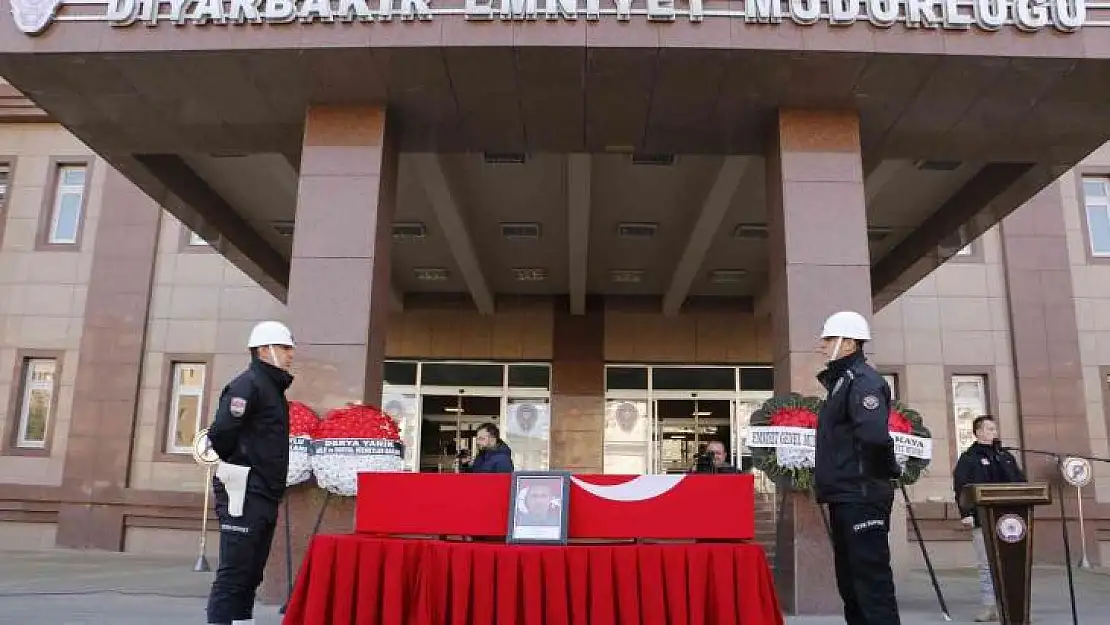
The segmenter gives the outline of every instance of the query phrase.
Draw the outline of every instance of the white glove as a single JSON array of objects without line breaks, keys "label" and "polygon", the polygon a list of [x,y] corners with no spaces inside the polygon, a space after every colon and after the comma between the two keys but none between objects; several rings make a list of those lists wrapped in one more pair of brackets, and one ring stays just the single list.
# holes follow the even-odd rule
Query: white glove
[{"label": "white glove", "polygon": [[250,467],[221,462],[217,467],[216,476],[224,486],[228,497],[228,514],[233,517],[241,517],[243,513],[247,483]]},{"label": "white glove", "polygon": [[968,516],[961,519],[961,522],[965,528],[972,528],[974,525],[974,516]]}]

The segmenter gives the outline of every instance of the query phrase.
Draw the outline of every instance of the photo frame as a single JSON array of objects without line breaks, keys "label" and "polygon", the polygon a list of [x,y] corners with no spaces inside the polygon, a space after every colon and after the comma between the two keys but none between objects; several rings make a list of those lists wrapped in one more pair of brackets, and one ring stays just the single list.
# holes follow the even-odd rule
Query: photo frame
[{"label": "photo frame", "polygon": [[570,473],[563,471],[523,471],[513,473],[510,495],[507,542],[513,544],[533,544],[566,545],[568,540]]}]

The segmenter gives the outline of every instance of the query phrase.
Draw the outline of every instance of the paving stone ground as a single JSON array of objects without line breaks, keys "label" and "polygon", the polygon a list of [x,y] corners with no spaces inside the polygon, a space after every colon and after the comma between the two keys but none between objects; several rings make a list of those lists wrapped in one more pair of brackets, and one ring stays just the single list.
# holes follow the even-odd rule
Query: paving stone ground
[{"label": "paving stone ground", "polygon": [[[0,625],[193,625],[205,623],[203,610],[212,574],[193,573],[191,558],[144,557],[127,554],[93,552],[51,551],[28,553],[0,552]],[[1034,587],[1034,619],[1040,625],[1068,625],[1072,622],[1064,569],[1036,569]],[[1086,625],[1106,625],[1110,616],[1110,573],[1081,571],[1075,573],[1080,622]],[[928,625],[944,623],[927,575],[914,573],[899,589],[904,625]],[[941,582],[955,624],[970,623],[977,608],[977,579],[973,570],[942,571]],[[843,624],[843,618],[823,617],[788,617],[788,625],[824,625]],[[261,606],[256,612],[256,625],[277,625],[281,622],[275,607]]]}]

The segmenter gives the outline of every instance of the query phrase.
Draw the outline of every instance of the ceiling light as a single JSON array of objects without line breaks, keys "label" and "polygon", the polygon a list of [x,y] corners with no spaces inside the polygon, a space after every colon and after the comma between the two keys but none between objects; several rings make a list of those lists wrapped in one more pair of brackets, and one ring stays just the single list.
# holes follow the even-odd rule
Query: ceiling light
[{"label": "ceiling light", "polygon": [[887,227],[872,227],[867,229],[867,235],[870,242],[879,242],[886,238],[892,233],[892,229]]},{"label": "ceiling light", "polygon": [[271,226],[278,235],[285,237],[292,237],[295,229],[295,224],[293,220],[279,220],[271,222]]},{"label": "ceiling light", "polygon": [[414,276],[416,280],[426,282],[440,282],[447,281],[450,276],[450,272],[445,268],[418,268],[414,270]]},{"label": "ceiling light", "polygon": [[963,164],[959,161],[927,160],[920,160],[915,163],[916,169],[927,171],[953,171],[959,168]]},{"label": "ceiling light", "polygon": [[507,153],[485,152],[484,155],[485,162],[488,164],[524,164],[527,156],[523,153]]},{"label": "ceiling light", "polygon": [[519,282],[541,282],[547,280],[547,270],[544,268],[513,268],[514,279]]},{"label": "ceiling light", "polygon": [[632,163],[636,165],[644,165],[669,166],[675,163],[675,154],[658,154],[634,153],[632,156]]},{"label": "ceiling light", "polygon": [[640,283],[642,280],[644,272],[641,270],[623,269],[621,270],[611,270],[610,275],[611,281],[615,283],[628,284],[633,284]]},{"label": "ceiling light", "polygon": [[414,222],[411,223],[394,223],[391,228],[392,240],[395,242],[417,242],[426,239],[426,229],[424,223]]},{"label": "ceiling light", "polygon": [[541,226],[537,223],[500,223],[502,237],[508,240],[538,240],[541,235]]},{"label": "ceiling light", "polygon": [[766,224],[750,223],[745,224],[739,224],[733,229],[733,238],[762,239],[768,238],[768,228]]},{"label": "ceiling light", "polygon": [[658,226],[654,223],[624,223],[618,224],[617,233],[619,238],[632,239],[642,239],[654,237]]},{"label": "ceiling light", "polygon": [[747,272],[742,269],[721,269],[712,271],[710,275],[710,281],[715,284],[730,284],[740,282],[746,276]]}]

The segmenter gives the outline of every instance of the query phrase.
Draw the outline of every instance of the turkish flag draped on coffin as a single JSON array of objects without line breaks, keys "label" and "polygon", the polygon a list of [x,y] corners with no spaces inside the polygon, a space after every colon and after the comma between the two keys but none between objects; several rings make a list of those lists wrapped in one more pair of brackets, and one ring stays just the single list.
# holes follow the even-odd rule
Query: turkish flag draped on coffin
[{"label": "turkish flag draped on coffin", "polygon": [[[754,538],[754,481],[751,475],[627,475],[575,475],[571,477],[568,537],[572,539],[615,539],[628,538],[750,540]],[[509,474],[474,475],[466,474],[364,473],[359,476],[355,532],[371,534],[422,535],[503,536],[507,533],[511,479]]]}]

